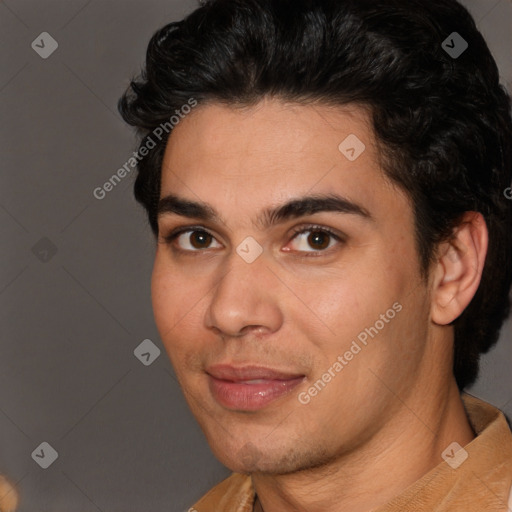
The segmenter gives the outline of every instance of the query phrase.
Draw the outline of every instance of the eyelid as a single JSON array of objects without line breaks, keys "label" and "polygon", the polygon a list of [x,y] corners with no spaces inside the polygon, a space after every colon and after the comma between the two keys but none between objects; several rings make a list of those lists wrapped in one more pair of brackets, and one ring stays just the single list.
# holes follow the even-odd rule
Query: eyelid
[{"label": "eyelid", "polygon": [[325,232],[331,235],[335,238],[341,239],[343,238],[342,234],[337,232],[331,228],[318,224],[306,224],[308,223],[298,226],[292,229],[292,235],[296,236],[298,234],[309,231],[318,231]]},{"label": "eyelid", "polygon": [[[165,244],[170,245],[181,235],[188,232],[202,232],[206,233],[216,240],[218,241],[216,236],[206,228],[200,225],[184,226],[178,227],[173,230],[168,234],[162,237]],[[190,254],[191,253],[197,253],[204,252],[204,250],[196,250],[194,251],[190,250],[178,248],[173,249],[179,252]]]},{"label": "eyelid", "polygon": [[213,233],[211,233],[208,229],[203,226],[199,225],[188,225],[186,226],[182,226],[178,227],[173,230],[168,234],[161,237],[166,241],[172,241],[176,237],[185,232],[190,231],[198,231],[205,232],[214,237]]},{"label": "eyelid", "polygon": [[[345,240],[345,236],[329,227],[317,224],[306,224],[308,223],[293,227],[291,234],[290,242],[294,240],[299,234],[310,231],[318,231],[326,233],[338,242],[343,243]],[[216,240],[218,241],[216,236],[207,228],[201,225],[190,225],[178,227],[162,238],[165,243],[170,245],[177,238],[184,233],[197,231],[206,233]],[[322,250],[302,251],[295,251],[298,253],[304,255],[319,255],[331,253],[332,248]],[[178,247],[174,250],[184,253],[200,253],[205,251],[205,249],[192,250],[182,249]]]},{"label": "eyelid", "polygon": [[[290,242],[294,240],[298,235],[309,231],[312,232],[320,232],[325,233],[336,240],[337,245],[342,244],[346,241],[346,236],[326,226],[315,224],[305,224],[295,227],[292,231],[292,237]],[[322,250],[300,251],[296,251],[300,257],[317,257],[330,254],[337,247],[333,246]]]}]

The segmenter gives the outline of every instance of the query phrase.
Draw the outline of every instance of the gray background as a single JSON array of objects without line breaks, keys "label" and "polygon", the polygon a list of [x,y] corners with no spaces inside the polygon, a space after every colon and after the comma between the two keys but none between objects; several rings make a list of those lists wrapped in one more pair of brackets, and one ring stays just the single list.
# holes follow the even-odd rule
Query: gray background
[{"label": "gray background", "polygon": [[[150,36],[163,24],[180,18],[196,6],[194,1],[75,0],[59,1],[11,0],[0,2],[0,97],[2,173],[0,204],[1,262],[0,275],[0,474],[7,474],[17,485],[22,497],[20,512],[183,511],[229,471],[215,460],[186,405],[153,322],[150,300],[150,278],[153,254],[152,239],[143,214],[132,198],[134,171],[100,201],[93,196],[93,189],[106,182],[136,149],[136,138],[116,112],[116,103],[132,75],[139,71]],[[471,9],[500,66],[503,83],[512,88],[512,0],[466,0],[466,5]],[[510,320],[503,330],[499,346],[483,359],[481,377],[471,392],[512,414],[512,330]],[[132,352],[145,339],[151,339],[161,350],[161,356],[145,367]],[[58,41],[58,50],[44,60],[30,46],[46,30]],[[42,469],[30,455],[45,440],[60,455],[48,469]]]}]

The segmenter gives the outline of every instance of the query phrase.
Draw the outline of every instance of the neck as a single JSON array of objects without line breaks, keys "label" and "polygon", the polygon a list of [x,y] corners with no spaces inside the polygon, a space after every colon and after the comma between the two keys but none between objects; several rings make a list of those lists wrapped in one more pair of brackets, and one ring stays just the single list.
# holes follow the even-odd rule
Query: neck
[{"label": "neck", "polygon": [[307,510],[311,512],[337,512],[349,510],[353,512],[368,512],[384,504],[402,492],[429,471],[442,462],[441,453],[455,440],[463,447],[475,437],[466,415],[458,389],[454,381],[444,394],[430,395],[428,402],[419,400],[410,408],[404,403],[399,414],[363,446],[348,454],[344,454],[327,465],[319,468],[302,470],[286,475],[263,474],[259,473],[251,475],[257,496],[253,512],[291,512],[297,510]]}]

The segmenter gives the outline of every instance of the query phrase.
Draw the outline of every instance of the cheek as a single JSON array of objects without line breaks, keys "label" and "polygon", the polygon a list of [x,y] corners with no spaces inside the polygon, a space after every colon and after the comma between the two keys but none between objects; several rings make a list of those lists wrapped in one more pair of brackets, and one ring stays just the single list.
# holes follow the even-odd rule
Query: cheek
[{"label": "cheek", "polygon": [[[338,270],[333,269],[328,278],[317,279],[314,286],[303,285],[296,288],[298,296],[305,299],[306,309],[299,302],[294,308],[294,322],[312,343],[316,345],[319,371],[333,364],[338,356],[350,349],[354,340],[369,341],[367,346],[359,343],[363,349],[356,358],[359,362],[381,357],[385,359],[390,355],[386,353],[390,348],[388,342],[379,344],[374,341],[387,339],[392,345],[397,334],[396,330],[404,321],[404,313],[396,313],[392,306],[398,302],[403,302],[409,292],[407,284],[409,280],[405,273],[397,269],[396,260],[394,266],[387,264],[385,260],[375,261],[360,261],[351,266],[346,266],[341,274]],[[350,363],[351,368],[358,367],[358,363]],[[385,316],[383,321],[381,315]]]},{"label": "cheek", "polygon": [[177,279],[175,273],[170,271],[156,258],[151,283],[151,293],[153,313],[157,329],[170,361],[180,381],[183,363],[186,358],[187,348],[191,346],[187,341],[193,337],[193,333],[186,330],[195,324],[187,319],[187,312],[192,306],[188,307],[188,298],[181,293],[185,285]]},{"label": "cheek", "polygon": [[300,321],[302,325],[320,325],[332,338],[340,337],[357,332],[367,324],[377,313],[377,319],[383,304],[389,307],[387,297],[383,294],[376,281],[372,276],[366,276],[367,272],[357,270],[347,271],[338,276],[339,272],[328,273],[324,279],[315,281],[314,286],[304,286],[298,289],[298,295],[308,307],[304,316],[304,309],[299,303],[297,312],[302,313]]},{"label": "cheek", "polygon": [[170,329],[175,322],[177,299],[176,294],[172,293],[175,286],[171,286],[171,277],[167,272],[163,271],[162,266],[157,258],[154,265],[151,282],[151,295],[153,311],[157,327],[164,342],[165,338],[164,333]]},{"label": "cheek", "polygon": [[[186,330],[188,326],[195,325],[191,322],[187,321],[188,316],[193,313],[194,307],[198,302],[197,293],[197,287],[191,286],[190,280],[164,263],[163,259],[157,256],[155,260],[151,281],[151,294],[153,311],[156,324],[163,342],[167,346],[170,342],[174,343],[179,340],[182,336],[176,336],[177,332],[182,333]],[[182,292],[186,289],[186,293]]]}]

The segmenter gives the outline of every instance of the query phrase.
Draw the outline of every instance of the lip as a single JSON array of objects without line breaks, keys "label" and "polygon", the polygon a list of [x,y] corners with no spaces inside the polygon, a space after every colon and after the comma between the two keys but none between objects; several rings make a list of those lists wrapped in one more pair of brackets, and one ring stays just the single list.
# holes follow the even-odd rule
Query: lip
[{"label": "lip", "polygon": [[304,380],[305,375],[266,367],[251,365],[240,367],[236,367],[228,365],[215,365],[206,370],[208,377],[210,391],[217,402],[228,409],[250,411],[258,410],[266,406],[289,393]]},{"label": "lip", "polygon": [[209,375],[217,379],[235,382],[245,381],[258,379],[273,380],[288,380],[305,376],[301,374],[284,371],[267,367],[255,365],[247,365],[238,367],[226,364],[219,364],[207,368],[206,371]]}]

